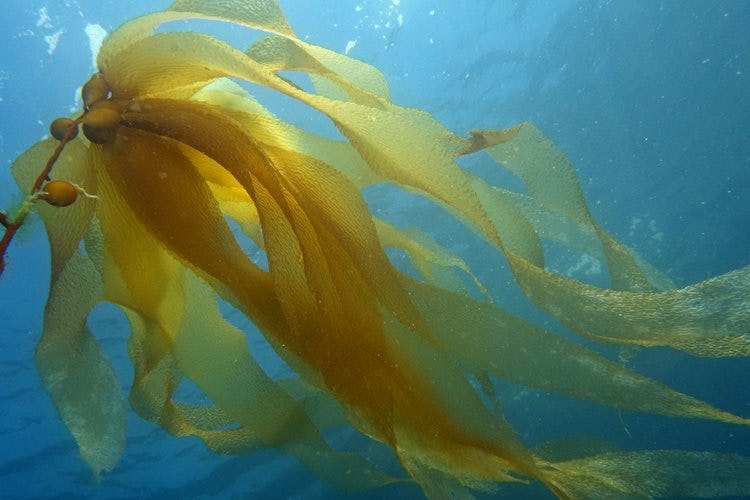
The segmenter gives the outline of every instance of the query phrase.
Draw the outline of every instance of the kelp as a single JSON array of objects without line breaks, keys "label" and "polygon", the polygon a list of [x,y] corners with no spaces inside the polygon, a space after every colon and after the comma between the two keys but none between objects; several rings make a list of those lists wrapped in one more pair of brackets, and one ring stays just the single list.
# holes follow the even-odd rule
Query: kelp
[{"label": "kelp", "polygon": [[[526,448],[504,417],[492,381],[497,378],[613,408],[747,425],[750,419],[722,411],[498,307],[468,264],[421,230],[394,226],[370,211],[361,194],[368,186],[386,182],[434,201],[505,256],[518,286],[534,304],[575,332],[593,341],[646,347],[664,346],[705,357],[748,356],[748,267],[681,289],[597,225],[589,212],[573,169],[563,153],[530,122],[502,130],[472,130],[468,138],[453,134],[426,112],[393,104],[385,77],[372,66],[298,39],[273,0],[178,0],[169,9],[130,21],[111,34],[102,46],[83,114],[72,123],[82,125],[85,138],[73,139],[65,129],[32,147],[14,163],[14,174],[45,222],[52,252],[52,282],[36,361],[46,388],[96,476],[114,467],[125,443],[125,405],[113,371],[86,326],[86,317],[98,302],[108,301],[123,309],[131,329],[129,352],[135,371],[129,402],[137,413],[177,436],[195,435],[216,453],[240,454],[271,446],[294,457],[322,480],[349,493],[374,489],[394,482],[417,481],[428,496],[466,496],[471,489],[492,491],[500,482],[538,480],[561,498],[749,494],[750,459],[727,454],[670,450],[616,451],[561,457]],[[327,139],[279,120],[236,81],[260,84],[297,100],[331,119],[345,140]],[[545,266],[544,239],[596,257],[605,263],[612,286],[603,289],[556,273]],[[396,478],[359,454],[332,448],[324,432],[346,424],[391,447],[408,475]],[[248,350],[245,335],[221,315],[221,301],[243,311],[296,376],[286,379],[269,378]],[[163,24],[184,19],[217,19],[266,33],[246,53],[203,33],[154,31]],[[52,155],[55,178],[69,181],[97,198],[79,198],[63,209],[34,202],[50,198],[33,188],[37,171]],[[510,192],[458,167],[458,157],[481,152],[522,179],[527,194]],[[185,379],[196,385],[211,404],[199,405],[179,401],[177,390]],[[386,249],[400,249],[413,263],[413,276],[393,266]],[[239,239],[248,236],[267,258],[267,269],[249,258]],[[312,88],[291,81],[288,72],[308,75]]]}]

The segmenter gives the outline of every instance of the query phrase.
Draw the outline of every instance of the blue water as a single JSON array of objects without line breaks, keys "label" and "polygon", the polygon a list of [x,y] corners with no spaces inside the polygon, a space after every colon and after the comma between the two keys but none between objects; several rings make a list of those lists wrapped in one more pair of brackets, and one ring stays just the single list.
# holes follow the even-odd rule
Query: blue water
[{"label": "blue water", "polygon": [[[452,0],[288,0],[279,2],[300,37],[375,64],[389,77],[395,102],[428,110],[451,129],[462,133],[471,128],[498,128],[531,119],[573,160],[592,213],[603,226],[683,286],[750,264],[750,1],[734,1]],[[214,456],[196,439],[176,439],[130,413],[127,450],[118,467],[96,484],[38,380],[32,361],[48,284],[48,251],[40,223],[25,228],[10,248],[8,268],[0,282],[0,498],[207,498],[211,497],[316,498],[340,495],[273,450],[241,458]],[[0,21],[0,208],[9,208],[20,199],[9,174],[10,161],[44,135],[51,119],[71,112],[77,89],[94,70],[86,25],[99,25],[108,32],[132,16],[167,7],[169,0],[3,0]],[[750,454],[750,431],[733,426],[614,412],[560,397],[518,388],[505,402],[507,416],[527,444],[581,432],[608,438],[627,447],[701,449]],[[634,360],[634,368],[724,409],[750,417],[750,361],[743,359],[706,360],[660,350],[644,352]],[[431,207],[397,192],[368,192],[368,199],[399,216],[419,218],[440,240],[467,259],[481,276],[502,275],[503,261],[478,242],[466,240],[451,221],[429,216]],[[133,372],[127,361],[125,320],[112,308],[102,306],[91,321],[126,390]],[[332,127],[279,98],[267,96],[279,115],[329,134]],[[596,280],[596,266],[561,255],[553,265]],[[373,493],[369,497],[415,497],[419,490],[404,486]],[[501,182],[513,180],[478,162],[467,162],[466,167]],[[539,487],[502,489],[512,498],[547,495]],[[211,27],[240,45],[246,31]],[[504,280],[488,281],[493,292],[502,295]],[[334,436],[356,444],[356,436]]]}]

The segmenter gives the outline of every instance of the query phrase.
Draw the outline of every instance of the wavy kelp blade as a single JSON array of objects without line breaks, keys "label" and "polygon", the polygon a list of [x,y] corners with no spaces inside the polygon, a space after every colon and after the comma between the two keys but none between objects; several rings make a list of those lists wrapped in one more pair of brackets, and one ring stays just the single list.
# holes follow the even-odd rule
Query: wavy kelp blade
[{"label": "wavy kelp blade", "polygon": [[438,244],[430,235],[413,228],[398,228],[373,216],[379,238],[383,246],[401,249],[406,253],[420,274],[427,282],[444,288],[448,290],[466,293],[465,286],[454,270],[460,270],[470,277],[476,287],[488,301],[492,301],[491,295],[482,283],[473,273],[465,261]]},{"label": "wavy kelp blade", "polygon": [[[224,432],[214,430],[237,423],[215,406],[196,407],[173,402],[172,398],[184,374],[173,354],[177,333],[187,307],[203,308],[203,304],[188,304],[183,281],[186,273],[183,267],[163,249],[144,228],[127,206],[104,168],[99,168],[100,184],[109,202],[99,211],[102,238],[107,242],[102,265],[107,284],[106,299],[120,306],[128,319],[131,329],[129,349],[135,372],[130,397],[131,404],[140,416],[160,425],[167,431],[179,436],[195,435],[203,439],[210,448],[219,453],[239,453],[261,448],[263,443],[254,432],[246,427],[233,428]],[[104,167],[100,157],[95,155],[97,166]]]},{"label": "wavy kelp blade", "polygon": [[[271,32],[294,35],[276,1],[256,0],[249,2],[233,0],[188,1],[177,1],[167,10],[139,17],[124,24],[110,34],[100,51],[97,58],[97,66],[103,72],[112,65],[112,59],[116,54],[129,46],[152,35],[158,26],[168,22],[199,17],[206,17],[223,19],[228,15],[233,16],[233,22],[254,26],[258,25]],[[116,93],[125,93],[117,81],[113,81],[109,84],[115,86],[111,89]]]},{"label": "wavy kelp blade", "polygon": [[[168,101],[143,101],[158,112],[128,114],[129,123],[166,134],[170,134],[183,141],[189,142],[214,158],[221,159],[220,164],[228,166],[238,179],[245,179],[245,184],[252,188],[262,221],[266,224],[268,231],[263,234],[270,238],[266,243],[271,259],[273,272],[285,276],[278,284],[290,288],[286,291],[277,286],[276,289],[281,300],[286,302],[295,301],[292,309],[285,309],[288,318],[293,318],[294,328],[306,333],[306,336],[314,335],[310,329],[316,326],[307,318],[303,318],[299,311],[317,312],[314,304],[299,304],[300,298],[304,298],[299,289],[308,286],[323,286],[311,284],[310,276],[294,276],[290,274],[300,263],[294,264],[297,255],[302,256],[303,268],[307,272],[311,271],[310,266],[318,262],[333,262],[322,258],[315,246],[310,246],[304,251],[298,239],[317,238],[329,252],[339,244],[325,234],[320,227],[305,227],[302,213],[306,213],[310,221],[319,220],[321,214],[311,210],[314,206],[302,201],[306,195],[310,195],[311,186],[304,187],[293,177],[298,174],[292,168],[302,168],[301,159],[293,155],[284,155],[285,161],[273,161],[269,163],[278,167],[277,174],[283,174],[277,187],[280,203],[273,202],[274,197],[265,185],[272,187],[274,176],[266,173],[264,182],[246,178],[247,174],[230,165],[242,158],[238,151],[227,147],[230,144],[238,144],[227,131],[232,129],[225,122],[222,126],[222,118],[201,107],[178,106]],[[615,389],[609,400],[605,395],[598,402],[619,407],[625,406],[644,411],[650,411],[675,415],[708,418],[737,423],[748,423],[742,419],[715,409],[701,402],[675,392],[644,377],[638,376],[616,364],[608,362],[598,355],[589,354],[582,348],[574,347],[571,343],[566,352],[566,346],[555,345],[565,352],[561,357],[571,363],[570,371],[576,373],[581,365],[592,364],[602,370],[604,375],[596,370],[592,373],[586,372],[594,380],[608,380],[608,376],[614,374],[616,380],[611,386],[594,388],[598,393],[607,394],[608,390]],[[499,448],[483,443],[479,449],[489,446],[498,456],[508,457],[504,467],[501,462],[484,462],[492,464],[493,476],[487,471],[472,470],[472,476],[463,479],[466,483],[474,485],[477,477],[491,478],[495,480],[503,479],[500,472],[509,468],[516,470],[523,470],[528,474],[538,476],[523,460],[523,454],[517,451]],[[434,451],[426,452],[423,443],[410,441],[412,432],[402,433],[398,432],[400,419],[396,419],[395,436],[394,441],[399,448],[403,461],[413,469],[415,461],[411,454],[416,449],[421,449],[419,456],[430,456],[429,463],[441,463],[440,455]],[[359,291],[356,302],[343,302],[344,297],[340,295],[326,298],[323,304],[340,304],[343,311],[358,310],[357,316],[361,322],[363,304],[367,303],[363,294],[367,287],[359,285],[358,281],[351,281],[353,275],[346,286],[355,288]],[[213,126],[219,127],[224,131],[222,149],[203,138],[198,138],[190,134],[185,124],[190,124],[198,129],[205,130]],[[446,322],[452,327],[447,335],[455,335],[459,332],[473,331],[496,333],[498,329],[496,324],[467,327],[464,321],[460,321],[461,325]],[[561,392],[594,400],[598,395],[591,397],[586,394],[586,390],[592,388],[584,384],[580,390],[567,387],[555,387]],[[533,384],[541,385],[544,379],[565,379],[556,373],[535,372],[532,371]],[[460,319],[466,319],[455,313],[453,308],[444,305],[462,302],[441,297],[437,306]],[[295,249],[288,264],[283,261],[274,261],[273,256],[278,256],[281,247],[286,253],[291,249]],[[530,346],[524,343],[520,346],[532,351],[553,339],[549,336],[540,338]],[[427,354],[431,351],[422,344],[420,348],[415,348],[410,352],[424,356],[423,360],[439,359]],[[319,362],[334,354],[330,352],[320,351],[314,356],[305,356],[305,358]],[[417,341],[408,334],[399,338],[400,350],[408,343]],[[497,368],[485,359],[479,368],[497,373]],[[340,265],[347,262],[348,255],[335,252],[334,259]],[[265,151],[271,158],[280,158],[282,153],[269,148]],[[550,359],[544,359],[547,365],[554,366],[557,360],[550,349]],[[331,266],[320,268],[315,272],[332,273]],[[288,217],[292,224],[275,219],[283,214],[290,214],[282,217]],[[455,346],[450,346],[445,352],[462,352]],[[524,359],[517,356],[524,349],[509,350],[519,359]],[[341,328],[333,324],[322,331],[328,334],[332,331],[328,328]],[[579,378],[572,377],[573,385],[581,386]],[[357,339],[358,347],[362,349],[362,342],[367,338],[361,337]],[[321,165],[317,168],[305,171],[325,172]],[[513,443],[512,437],[505,435],[505,443]],[[466,394],[459,391],[462,395],[458,400],[466,402]],[[378,385],[386,385],[382,378],[376,378]],[[403,406],[394,403],[393,410],[400,410]],[[516,376],[511,365],[509,378]],[[288,206],[283,210],[280,204],[282,199]],[[327,279],[322,273],[314,280]],[[424,370],[435,374],[436,367]],[[639,390],[634,391],[629,386],[634,383]],[[180,238],[171,238],[165,233],[166,240],[171,241]],[[519,325],[513,324],[508,328],[513,331]],[[273,221],[263,218],[275,214]],[[373,391],[369,389],[365,391],[371,398]],[[415,364],[415,356],[411,356],[411,365]],[[452,457],[457,453],[456,449],[451,449]],[[445,370],[445,365],[440,363],[441,370]],[[262,195],[258,196],[261,191],[261,187],[265,188]],[[523,372],[522,368],[517,368],[515,372]],[[306,209],[301,213],[297,213],[302,207]],[[341,217],[331,218],[341,222]],[[363,350],[369,352],[376,352],[368,348]],[[449,398],[445,393],[440,399]],[[661,399],[667,400],[667,404],[662,404]],[[131,171],[136,167],[130,167],[125,171]],[[329,379],[333,385],[337,379]],[[453,387],[444,382],[442,386]],[[206,121],[207,116],[212,118],[210,122]],[[344,290],[343,285],[339,285],[339,290]],[[351,352],[348,348],[340,352]],[[383,437],[376,431],[375,436]],[[618,379],[622,379],[622,383],[618,385]],[[355,331],[364,331],[358,327]],[[465,359],[472,359],[467,354]],[[322,191],[330,193],[330,189]],[[487,314],[484,310],[479,314]],[[471,424],[469,428],[477,427]],[[260,168],[257,164],[254,169]],[[301,306],[305,309],[296,309]],[[439,329],[433,326],[433,330]],[[455,396],[455,392],[449,392]]]},{"label": "wavy kelp blade", "polygon": [[[331,269],[336,266],[332,257],[322,252],[315,238],[324,236],[357,262],[357,269],[378,293],[380,300],[407,322],[418,327],[421,321],[409,307],[409,302],[397,285],[395,272],[389,264],[376,236],[369,212],[360,195],[340,174],[328,166],[298,153],[265,148],[263,155],[252,145],[252,137],[241,133],[242,126],[204,105],[159,101],[154,101],[143,108],[159,108],[159,112],[128,113],[125,118],[135,126],[152,129],[194,146],[223,165],[253,194],[262,222],[283,224],[276,214],[266,222],[262,219],[277,213],[293,224],[285,228],[278,226],[279,235],[287,231],[288,241],[278,246],[278,253],[270,252],[268,239],[272,234],[264,228],[264,241],[271,266],[284,271],[299,267],[299,262],[310,263],[332,261]],[[307,313],[284,311],[292,317],[306,318],[315,311],[321,298],[312,295],[326,292],[318,283],[327,280],[327,271],[320,268],[321,276],[316,278],[311,269],[305,269],[306,275],[289,276],[282,280],[273,272],[277,293],[289,293],[287,304],[303,305],[300,298],[307,294]],[[210,134],[194,134],[193,127],[204,130],[215,130],[222,140],[209,139]],[[318,259],[302,256],[302,251],[317,253]],[[335,304],[338,298],[330,296],[331,304]],[[337,231],[334,238],[328,231]],[[316,176],[306,175],[315,170]],[[274,262],[274,258],[287,260]],[[245,165],[253,165],[249,171]]]},{"label": "wavy kelp blade", "polygon": [[545,136],[531,124],[525,123],[516,127],[499,131],[472,131],[473,139],[494,158],[521,178],[534,199],[543,206],[554,212],[560,213],[596,232],[602,244],[612,281],[613,289],[650,291],[649,283],[630,254],[616,241],[609,236],[592,218],[581,191],[574,169],[562,152]]},{"label": "wavy kelp blade", "polygon": [[[230,81],[222,79],[198,92],[192,99],[223,108],[224,112],[234,117],[246,132],[262,149],[271,147],[297,152],[326,163],[341,173],[359,189],[379,180],[349,143],[323,138],[277,119],[242,88]],[[382,246],[398,248],[405,251],[424,278],[434,283],[451,281],[453,290],[463,289],[463,282],[453,273],[452,268],[457,268],[468,274],[479,290],[489,299],[489,294],[463,260],[436,244],[429,235],[413,229],[399,229],[372,215]],[[221,206],[221,210],[239,223],[245,232],[262,248],[260,222],[253,202],[235,178],[214,161],[204,155],[196,154],[195,150],[187,148],[183,153],[189,157],[209,183]],[[435,274],[441,275],[439,281]]]},{"label": "wavy kelp blade", "polygon": [[102,286],[100,277],[92,262],[77,251],[68,261],[53,283],[45,311],[44,333],[36,349],[37,368],[48,391],[63,421],[79,445],[81,455],[91,468],[96,478],[102,472],[111,470],[121,455],[125,441],[126,411],[119,384],[113,369],[102,353],[98,344],[85,325],[86,318],[93,307],[101,300]]},{"label": "wavy kelp blade", "polygon": [[[496,194],[506,198],[515,205],[520,208],[539,236],[543,239],[555,242],[575,251],[591,256],[606,264],[606,258],[603,252],[602,245],[597,234],[590,225],[582,224],[558,212],[553,211],[542,205],[532,197],[518,193],[512,192],[496,186],[489,186]],[[650,284],[658,291],[668,290],[676,288],[674,282],[665,274],[639,256],[635,251],[620,244],[635,260],[642,273],[646,276]]]},{"label": "wavy kelp blade", "polygon": [[[362,183],[361,159],[347,143],[324,139],[273,119],[264,112],[264,116],[234,114],[243,124],[249,135],[263,147],[282,147],[287,150],[296,151],[321,160],[328,157],[330,164],[355,184]],[[437,244],[430,236],[415,229],[399,229],[372,215],[382,246],[398,248],[406,252],[423,277],[431,282],[445,285],[448,280],[452,281],[451,289],[459,290],[464,288],[463,282],[452,271],[458,269],[467,274],[482,293],[489,299],[489,294],[464,261]],[[250,197],[238,181],[219,164],[191,148],[183,148],[182,154],[190,160],[209,185],[220,206],[221,211],[235,220],[247,235],[251,237],[259,247],[263,248],[261,227],[257,209]],[[240,94],[228,98],[215,89],[208,92],[200,92],[199,100],[214,104],[231,104],[231,109],[242,109]],[[256,104],[251,102],[252,109],[256,110]]]},{"label": "wavy kelp blade", "polygon": [[306,408],[265,375],[246,350],[246,339],[243,333],[224,322],[212,298],[213,291],[193,278],[187,282],[188,309],[172,350],[181,370],[203,390],[225,414],[243,425],[267,446],[273,446],[297,458],[315,475],[345,491],[363,491],[379,487],[394,481],[358,455],[335,451],[328,446],[306,412]]},{"label": "wavy kelp blade", "polygon": [[702,498],[746,495],[750,488],[750,459],[732,454],[666,450],[609,453],[552,464],[547,477],[571,498],[589,499],[604,498],[643,498],[660,497]]},{"label": "wavy kelp blade", "polygon": [[[186,33],[169,33],[145,39],[116,54],[110,67],[105,69],[105,76],[123,82],[123,95],[141,94],[158,95],[224,76],[233,76],[271,87],[298,99],[322,111],[333,119],[367,162],[380,175],[399,180],[402,184],[431,193],[450,206],[456,207],[487,234],[497,239],[495,230],[465,176],[441,147],[433,147],[436,139],[444,146],[452,142],[457,153],[462,142],[443,127],[428,114],[417,110],[392,106],[385,110],[364,106],[351,102],[333,101],[321,96],[305,93],[278,77],[273,72],[229,46],[209,37]],[[370,137],[378,137],[378,143],[372,143]],[[429,174],[422,171],[429,164]]]},{"label": "wavy kelp blade", "polygon": [[[602,252],[602,245],[589,217],[579,217],[575,220],[560,212],[551,210],[532,197],[511,192],[488,184],[478,177],[470,176],[473,186],[484,202],[508,249],[539,266],[544,266],[541,243],[534,233],[605,261],[606,257]],[[327,139],[275,119],[269,112],[236,84],[219,80],[216,84],[198,92],[194,98],[227,108],[248,113],[245,121],[254,139],[263,145],[271,145],[296,150],[332,165],[360,188],[378,182],[385,182],[386,178],[375,175],[349,143]],[[315,47],[305,43],[305,52],[291,40],[279,37],[274,37],[266,40],[275,40],[297,53],[297,62],[288,60],[278,61],[272,66],[278,69],[315,70],[324,72],[317,59],[308,54]],[[652,285],[660,289],[675,288],[670,279],[641,259],[631,250],[626,249],[624,253],[632,255]],[[351,62],[354,68],[360,62],[339,54],[340,62],[335,66],[340,69],[344,62]],[[260,41],[248,54],[265,64],[270,64],[255,52],[261,45]],[[286,53],[274,49],[273,55],[277,57]],[[368,87],[368,91],[378,95],[377,90]],[[263,46],[264,52],[271,49]]]},{"label": "wavy kelp blade", "polygon": [[[576,332],[604,341],[650,346],[668,346],[703,356],[747,356],[750,352],[750,343],[745,334],[750,326],[749,299],[745,291],[749,269],[742,269],[686,288],[658,293],[640,293],[602,289],[554,274],[532,265],[515,255],[507,255],[521,287],[536,304],[551,313]],[[525,124],[504,134],[501,142],[490,147],[489,153],[530,182],[542,205],[561,213],[568,211],[568,216],[584,224],[588,216],[582,207],[565,208],[563,200],[542,181],[538,166],[545,165],[555,171],[564,172],[563,179],[572,176],[570,164],[553,144],[531,125]],[[638,265],[625,249],[591,223],[604,246],[609,268],[621,277],[621,283],[637,284],[643,274],[634,270]],[[567,191],[578,191],[569,179]],[[482,136],[489,143],[494,138]]]},{"label": "wavy kelp blade", "polygon": [[699,356],[721,357],[750,355],[750,340],[746,334],[750,326],[750,298],[746,291],[750,273],[750,266],[681,289],[655,293],[621,292],[601,289],[530,266],[527,262],[510,257],[523,290],[542,308],[552,313],[572,330],[600,341],[647,346],[669,346]]},{"label": "wavy kelp blade", "polygon": [[273,147],[297,152],[323,162],[336,169],[359,189],[384,180],[372,172],[370,168],[355,149],[346,141],[334,140],[317,135],[276,118],[245,91],[226,79],[220,79],[195,94],[191,99],[220,107],[223,113],[235,118],[245,132],[261,147]]},{"label": "wavy kelp blade", "polygon": [[[121,455],[125,441],[126,411],[118,380],[114,371],[86,326],[86,317],[102,298],[103,289],[101,277],[89,256],[95,258],[99,248],[93,240],[86,248],[87,256],[79,250],[80,241],[88,228],[98,200],[82,199],[70,206],[61,209],[38,203],[35,207],[45,224],[50,244],[52,267],[50,292],[45,309],[43,336],[37,346],[35,358],[41,378],[63,421],[77,442],[81,455],[88,464],[96,478],[104,471],[111,470]],[[68,144],[56,163],[54,175],[58,178],[81,184],[95,193],[97,188],[87,151],[79,141]],[[33,147],[14,163],[13,173],[18,183],[25,191],[29,190],[38,173],[39,166],[45,163],[56,146],[55,141],[46,140]]]},{"label": "wavy kelp blade", "polygon": [[272,71],[298,71],[308,73],[318,94],[334,100],[350,100],[364,105],[378,107],[383,105],[384,100],[388,99],[390,92],[386,79],[380,71],[365,63],[330,50],[303,42],[295,38],[276,36],[270,36],[257,41],[247,52],[248,56]]},{"label": "wavy kelp blade", "polygon": [[270,32],[294,36],[293,32],[276,1],[272,0],[255,0],[251,1],[237,0],[176,0],[166,11],[172,11],[191,14],[199,14],[206,17],[224,20],[253,27],[258,27]]},{"label": "wavy kelp blade", "polygon": [[536,327],[491,305],[403,278],[413,300],[431,326],[443,348],[479,371],[488,372],[522,385],[553,392],[615,408],[673,416],[716,420],[730,423],[750,425],[750,420],[717,409],[701,401],[681,393],[612,361],[593,351]]},{"label": "wavy kelp blade", "polygon": [[259,215],[252,199],[234,177],[213,160],[191,148],[183,147],[181,152],[185,159],[191,163],[205,180],[217,202],[222,213],[232,218],[240,227],[245,235],[249,236],[260,249],[264,247]]}]

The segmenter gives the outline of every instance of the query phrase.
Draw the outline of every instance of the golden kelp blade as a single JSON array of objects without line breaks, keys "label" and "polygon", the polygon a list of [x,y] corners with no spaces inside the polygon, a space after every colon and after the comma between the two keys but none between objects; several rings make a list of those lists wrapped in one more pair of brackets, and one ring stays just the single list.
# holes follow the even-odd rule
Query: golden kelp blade
[{"label": "golden kelp blade", "polygon": [[[112,95],[105,103],[117,112],[96,144],[75,142],[61,160],[60,174],[83,176],[101,198],[89,205],[74,205],[70,218],[43,212],[53,254],[53,282],[37,361],[48,390],[94,471],[111,469],[122,448],[125,414],[112,371],[84,326],[85,317],[98,301],[108,300],[123,308],[131,326],[130,354],[136,371],[129,401],[139,414],[178,436],[196,435],[218,453],[243,453],[271,446],[295,457],[318,477],[347,492],[374,489],[395,481],[414,480],[431,496],[466,496],[469,489],[491,490],[500,481],[538,480],[561,498],[598,495],[750,494],[748,459],[724,455],[674,451],[610,452],[556,461],[526,448],[505,419],[492,383],[492,376],[616,408],[747,425],[749,421],[679,392],[470,295],[456,269],[483,295],[489,295],[466,263],[417,230],[393,227],[371,214],[360,192],[369,184],[388,182],[435,200],[506,256],[519,286],[535,304],[577,332],[595,340],[643,345],[663,345],[711,356],[748,355],[746,269],[679,290],[603,230],[590,216],[572,167],[558,149],[530,123],[499,131],[474,131],[469,139],[456,136],[425,112],[394,105],[384,76],[372,66],[297,39],[274,1],[178,0],[166,11],[135,19],[111,34],[97,60]],[[260,84],[294,98],[329,117],[347,140],[331,141],[281,122],[228,77]],[[551,239],[602,258],[610,274],[612,289],[597,288],[546,270],[542,239]],[[363,433],[390,446],[412,479],[393,478],[359,455],[333,449],[322,434],[345,420]],[[246,314],[300,379],[279,381],[268,377],[247,350],[245,336],[222,317],[216,303],[220,297]],[[197,18],[219,19],[268,33],[245,53],[202,33],[153,33],[164,22]],[[456,157],[484,149],[526,183],[528,196],[501,190],[459,168]],[[268,271],[247,257],[225,218],[231,217],[267,256]],[[407,253],[424,282],[406,276],[392,266],[383,249],[392,245]],[[26,186],[34,163],[51,150],[49,141],[36,146],[16,164],[19,183]],[[203,407],[176,400],[177,388],[184,378],[194,383],[212,403]],[[309,92],[278,74],[281,70],[305,72],[315,85]],[[727,476],[692,472],[702,460]],[[83,393],[97,397],[91,412],[84,414]]]}]

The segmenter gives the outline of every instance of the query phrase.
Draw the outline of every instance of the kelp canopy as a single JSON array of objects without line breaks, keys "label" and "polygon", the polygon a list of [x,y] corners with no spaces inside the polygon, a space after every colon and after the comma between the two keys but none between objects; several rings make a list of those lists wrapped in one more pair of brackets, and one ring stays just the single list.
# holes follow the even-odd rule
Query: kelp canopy
[{"label": "kelp canopy", "polygon": [[[109,36],[98,57],[99,71],[84,88],[85,113],[73,121],[57,122],[52,138],[39,142],[15,161],[14,174],[45,222],[51,246],[52,281],[36,363],[45,385],[94,474],[113,469],[125,444],[125,406],[115,375],[85,323],[89,312],[103,300],[120,306],[131,324],[130,354],[135,370],[129,401],[137,413],[177,436],[195,435],[218,453],[239,454],[272,446],[294,457],[322,480],[349,493],[373,489],[398,481],[416,481],[428,496],[468,495],[470,490],[493,490],[499,482],[538,480],[561,498],[750,495],[750,459],[728,454],[671,450],[619,451],[612,448],[560,459],[553,447],[527,449],[504,418],[492,384],[496,378],[618,409],[747,425],[750,419],[728,413],[631,370],[627,366],[498,308],[464,261],[418,230],[393,226],[369,211],[361,190],[376,183],[390,183],[436,202],[504,255],[521,290],[540,309],[590,341],[642,347],[665,346],[702,357],[746,356],[750,353],[748,267],[679,290],[592,220],[569,160],[529,122],[504,130],[472,130],[468,139],[451,133],[427,113],[393,104],[384,76],[372,66],[297,39],[277,5],[269,0],[178,0],[167,10],[130,21]],[[237,82],[253,82],[291,97],[330,118],[346,140],[329,140],[279,120]],[[589,254],[605,262],[612,286],[603,289],[554,273],[545,266],[543,239]],[[392,476],[362,455],[336,449],[324,438],[326,430],[347,424],[392,448],[409,477]],[[245,335],[221,315],[221,301],[243,311],[298,376],[288,379],[271,379],[248,351]],[[220,20],[260,30],[266,35],[244,52],[203,33],[154,31],[166,22],[202,18]],[[456,159],[482,151],[525,183],[526,193],[509,192],[459,168]],[[181,403],[174,393],[185,378],[197,385],[212,405]],[[265,253],[267,268],[250,259],[239,242],[247,235]],[[392,247],[409,257],[415,273],[396,270],[385,253]],[[51,181],[36,189],[33,181],[49,157],[56,158]],[[288,72],[309,75],[309,89],[281,75]],[[73,138],[81,124],[84,137]]]}]

